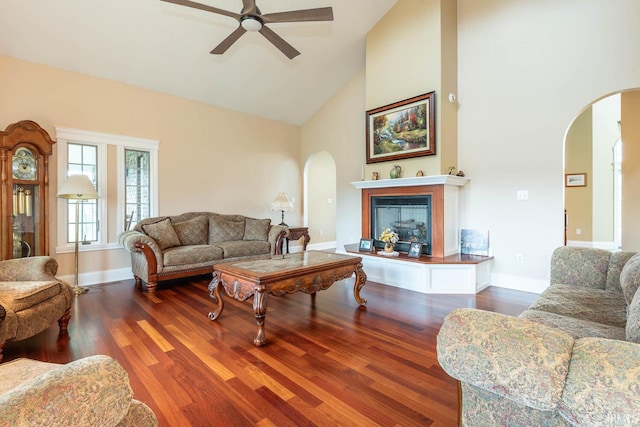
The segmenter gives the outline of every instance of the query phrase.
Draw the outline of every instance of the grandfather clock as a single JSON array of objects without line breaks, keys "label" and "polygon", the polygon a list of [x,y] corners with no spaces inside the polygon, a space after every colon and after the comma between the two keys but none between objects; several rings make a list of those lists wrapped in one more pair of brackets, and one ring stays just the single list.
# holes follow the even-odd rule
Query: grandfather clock
[{"label": "grandfather clock", "polygon": [[8,126],[4,132],[0,131],[0,206],[2,210],[2,217],[0,225],[0,254],[2,260],[32,256],[49,255],[49,220],[48,216],[49,204],[49,161],[55,141],[51,139],[48,133],[33,121],[25,120]]}]

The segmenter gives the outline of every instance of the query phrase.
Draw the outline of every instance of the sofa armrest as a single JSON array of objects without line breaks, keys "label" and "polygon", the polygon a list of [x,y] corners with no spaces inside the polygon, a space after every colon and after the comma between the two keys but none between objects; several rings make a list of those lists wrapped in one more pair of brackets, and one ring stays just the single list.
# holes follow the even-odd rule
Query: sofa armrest
[{"label": "sofa armrest", "polygon": [[0,261],[0,280],[5,281],[43,281],[56,280],[55,275],[58,269],[58,263],[53,257],[47,256],[36,256],[32,257],[22,258]]},{"label": "sofa armrest", "polygon": [[575,425],[640,426],[640,345],[623,341],[598,338],[582,338],[575,341],[571,362],[562,399],[558,406],[560,415]]},{"label": "sofa armrest", "polygon": [[99,355],[81,359],[53,369],[35,377],[0,396],[0,419],[11,425],[82,426],[115,425],[127,415],[133,396],[126,371],[113,359],[107,356]]},{"label": "sofa armrest", "polygon": [[[120,244],[129,252],[142,252],[146,255],[150,255],[153,254],[156,264],[162,265],[163,254],[161,248],[155,240],[146,234],[136,231],[124,231],[119,237]],[[142,251],[145,247],[151,250],[149,251]]]},{"label": "sofa armrest", "polygon": [[283,247],[284,239],[288,233],[288,227],[279,225],[271,225],[269,231],[268,240],[271,245],[271,255],[279,255],[283,253]]},{"label": "sofa armrest", "polygon": [[518,403],[540,410],[555,410],[561,396],[569,366],[574,339],[566,333],[531,321],[495,313],[466,308],[452,311],[445,319],[437,338],[437,347],[438,359],[443,369],[452,377]]}]

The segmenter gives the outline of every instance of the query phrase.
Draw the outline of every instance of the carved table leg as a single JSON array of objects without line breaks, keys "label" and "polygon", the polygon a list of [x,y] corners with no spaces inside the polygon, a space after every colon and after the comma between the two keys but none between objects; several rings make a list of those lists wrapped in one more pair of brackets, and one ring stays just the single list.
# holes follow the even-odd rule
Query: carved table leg
[{"label": "carved table leg", "polygon": [[363,263],[357,263],[355,271],[355,276],[356,274],[354,285],[354,297],[357,303],[362,306],[366,305],[367,301],[366,299],[360,296],[360,292],[361,288],[365,285],[367,279],[367,275],[363,270]]},{"label": "carved table leg", "polygon": [[258,331],[256,338],[254,340],[254,345],[259,347],[264,346],[266,341],[264,329],[265,319],[266,315],[267,301],[267,294],[266,289],[257,289],[254,295],[253,307],[254,309]]},{"label": "carved table leg", "polygon": [[214,302],[214,306],[213,311],[209,312],[208,316],[210,320],[216,320],[220,316],[222,312],[224,307],[224,303],[221,291],[222,282],[219,278],[218,273],[214,270],[212,280],[208,287],[210,295]]}]

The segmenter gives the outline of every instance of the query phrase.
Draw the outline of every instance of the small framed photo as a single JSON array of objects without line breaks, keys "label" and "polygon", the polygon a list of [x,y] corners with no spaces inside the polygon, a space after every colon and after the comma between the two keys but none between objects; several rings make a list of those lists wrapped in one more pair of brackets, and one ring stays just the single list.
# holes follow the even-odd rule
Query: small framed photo
[{"label": "small framed photo", "polygon": [[360,241],[359,247],[359,251],[364,252],[373,252],[374,248],[374,243],[373,239],[369,239],[361,238]]},{"label": "small framed photo", "polygon": [[583,187],[587,186],[587,173],[577,173],[575,174],[565,174],[565,187]]},{"label": "small framed photo", "polygon": [[408,257],[417,258],[421,257],[422,248],[423,244],[419,242],[412,242],[410,245],[408,253]]}]

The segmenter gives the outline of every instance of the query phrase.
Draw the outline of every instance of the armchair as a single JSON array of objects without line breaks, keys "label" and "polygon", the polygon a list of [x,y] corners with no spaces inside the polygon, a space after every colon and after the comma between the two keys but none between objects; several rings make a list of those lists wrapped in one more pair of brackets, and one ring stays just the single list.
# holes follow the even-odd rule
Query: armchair
[{"label": "armchair", "polygon": [[26,339],[43,331],[57,320],[61,334],[66,333],[73,299],[70,285],[56,278],[58,264],[54,258],[47,256],[32,257],[0,261],[0,328],[0,361],[2,361],[4,344],[8,341]]},{"label": "armchair", "polygon": [[127,373],[116,360],[104,355],[83,358],[63,365],[27,359],[18,359],[0,365],[0,420],[2,425],[91,426],[134,426],[138,427],[157,426],[159,422],[152,410],[145,404],[134,399]]}]

